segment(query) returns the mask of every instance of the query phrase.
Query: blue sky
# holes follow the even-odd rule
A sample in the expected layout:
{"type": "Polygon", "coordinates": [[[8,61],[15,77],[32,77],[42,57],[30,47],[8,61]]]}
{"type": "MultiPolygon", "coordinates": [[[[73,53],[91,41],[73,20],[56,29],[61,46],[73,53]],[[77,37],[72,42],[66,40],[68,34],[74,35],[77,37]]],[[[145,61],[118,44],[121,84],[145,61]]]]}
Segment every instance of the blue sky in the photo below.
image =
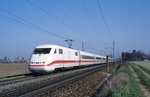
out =
{"type": "Polygon", "coordinates": [[[73,39],[73,48],[81,50],[81,41],[83,41],[85,45],[85,51],[91,52],[93,53],[100,54],[100,53],[104,55],[112,53],[112,48],[111,50],[113,39],[116,43],[116,57],[118,54],[118,52],[126,51],[130,51],[134,49],[143,51],[149,54],[150,50],[150,44],[149,46],[150,37],[150,1],[148,0],[99,0],[105,18],[109,27],[110,33],[107,31],[104,20],[100,11],[97,0],[36,0],[0,0],[0,45],[1,43],[0,57],[6,56],[11,57],[24,56],[29,58],[33,50],[37,45],[46,44],[55,44],[65,46],[68,44],[63,40],[68,39],[73,39]],[[32,5],[35,4],[38,8],[32,5]],[[87,15],[86,9],[89,13],[87,15]]]}

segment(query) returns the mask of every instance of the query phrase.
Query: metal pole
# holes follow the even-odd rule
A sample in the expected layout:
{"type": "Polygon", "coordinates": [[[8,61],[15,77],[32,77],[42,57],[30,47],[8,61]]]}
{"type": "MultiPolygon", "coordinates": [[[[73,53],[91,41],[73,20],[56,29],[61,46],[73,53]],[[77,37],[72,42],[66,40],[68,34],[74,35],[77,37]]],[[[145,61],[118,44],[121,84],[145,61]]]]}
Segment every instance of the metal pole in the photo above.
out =
{"type": "Polygon", "coordinates": [[[109,63],[108,58],[109,56],[107,54],[106,58],[107,70],[108,74],[109,72],[109,63]]]}
{"type": "Polygon", "coordinates": [[[113,41],[113,58],[115,58],[115,41],[113,41]]]}
{"type": "Polygon", "coordinates": [[[115,58],[115,41],[113,41],[113,58],[115,58]]]}

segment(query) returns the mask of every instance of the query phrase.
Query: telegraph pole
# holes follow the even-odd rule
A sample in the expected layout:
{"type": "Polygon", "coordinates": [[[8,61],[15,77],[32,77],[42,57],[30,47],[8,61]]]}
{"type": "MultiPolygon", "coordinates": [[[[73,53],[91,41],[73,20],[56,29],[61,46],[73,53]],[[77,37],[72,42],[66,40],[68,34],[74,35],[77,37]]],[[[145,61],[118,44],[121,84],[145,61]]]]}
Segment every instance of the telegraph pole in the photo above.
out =
{"type": "Polygon", "coordinates": [[[109,72],[109,56],[107,54],[106,58],[107,70],[108,74],[109,72]]]}
{"type": "Polygon", "coordinates": [[[115,41],[113,41],[113,57],[115,60],[115,41]]]}

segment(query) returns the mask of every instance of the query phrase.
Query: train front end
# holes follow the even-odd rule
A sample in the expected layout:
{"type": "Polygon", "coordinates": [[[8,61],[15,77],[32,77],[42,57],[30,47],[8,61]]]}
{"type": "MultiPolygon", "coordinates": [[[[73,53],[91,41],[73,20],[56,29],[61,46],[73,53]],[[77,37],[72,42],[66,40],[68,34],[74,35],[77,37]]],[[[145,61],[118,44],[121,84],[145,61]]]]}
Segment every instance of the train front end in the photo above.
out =
{"type": "Polygon", "coordinates": [[[51,67],[46,64],[49,64],[52,60],[52,53],[51,55],[52,47],[51,46],[43,45],[41,46],[39,46],[35,48],[31,57],[29,65],[29,70],[33,73],[48,73],[54,71],[54,68],[51,67]]]}

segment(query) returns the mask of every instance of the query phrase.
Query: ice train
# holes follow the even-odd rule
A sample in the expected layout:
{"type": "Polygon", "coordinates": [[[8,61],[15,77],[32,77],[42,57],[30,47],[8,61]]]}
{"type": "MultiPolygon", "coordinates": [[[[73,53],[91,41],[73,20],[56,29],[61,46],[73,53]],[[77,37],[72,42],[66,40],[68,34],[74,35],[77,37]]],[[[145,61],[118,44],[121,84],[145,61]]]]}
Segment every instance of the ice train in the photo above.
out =
{"type": "MultiPolygon", "coordinates": [[[[57,69],[64,68],[76,67],[89,65],[93,65],[102,63],[106,63],[106,56],[102,56],[86,52],[81,51],[74,49],[64,47],[56,45],[52,45],[48,44],[49,45],[40,45],[35,48],[30,59],[29,66],[29,70],[34,73],[47,73],[52,72],[57,69]]],[[[113,61],[111,60],[113,59],[109,59],[109,62],[113,61]]]]}

